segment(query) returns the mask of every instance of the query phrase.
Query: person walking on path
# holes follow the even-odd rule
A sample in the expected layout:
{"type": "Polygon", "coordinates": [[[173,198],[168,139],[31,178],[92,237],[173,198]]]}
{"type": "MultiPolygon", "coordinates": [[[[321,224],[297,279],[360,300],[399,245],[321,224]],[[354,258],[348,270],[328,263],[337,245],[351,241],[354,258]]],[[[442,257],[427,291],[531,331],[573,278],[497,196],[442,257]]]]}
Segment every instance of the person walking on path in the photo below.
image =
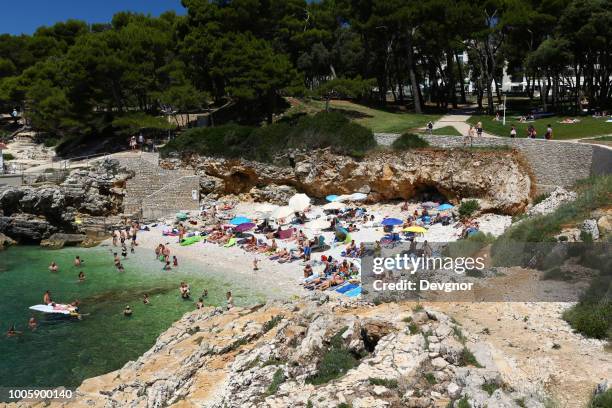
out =
{"type": "Polygon", "coordinates": [[[137,144],[136,137],[134,136],[133,135],[130,139],[130,140],[129,144],[132,151],[136,150],[137,144]]]}
{"type": "Polygon", "coordinates": [[[516,128],[513,124],[511,127],[510,133],[510,137],[512,138],[516,138],[517,133],[516,128]]]}
{"type": "Polygon", "coordinates": [[[432,121],[429,121],[427,125],[427,131],[429,135],[433,135],[433,126],[434,126],[432,121]]]}
{"type": "Polygon", "coordinates": [[[138,143],[140,146],[140,150],[143,151],[145,146],[144,144],[145,140],[143,135],[142,132],[141,132],[138,137],[138,143]]]}
{"type": "Polygon", "coordinates": [[[474,132],[475,132],[474,128],[471,124],[468,131],[468,132],[464,139],[464,146],[467,146],[469,142],[470,147],[474,146],[473,145],[474,132]]]}
{"type": "Polygon", "coordinates": [[[481,137],[483,134],[483,127],[482,122],[479,121],[476,126],[476,132],[478,137],[481,137]]]}
{"type": "Polygon", "coordinates": [[[548,123],[547,128],[545,135],[545,139],[547,140],[551,140],[553,135],[553,132],[551,124],[549,124],[548,123]]]}

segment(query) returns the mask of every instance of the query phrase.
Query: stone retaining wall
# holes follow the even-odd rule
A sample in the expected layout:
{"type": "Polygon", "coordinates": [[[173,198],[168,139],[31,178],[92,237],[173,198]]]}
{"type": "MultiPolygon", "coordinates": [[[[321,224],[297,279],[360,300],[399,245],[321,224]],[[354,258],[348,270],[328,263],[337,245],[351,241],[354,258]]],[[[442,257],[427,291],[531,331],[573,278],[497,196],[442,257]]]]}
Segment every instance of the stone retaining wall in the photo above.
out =
{"type": "MultiPolygon", "coordinates": [[[[537,194],[549,192],[558,186],[570,187],[578,180],[585,178],[593,174],[612,174],[612,150],[599,146],[571,142],[549,141],[542,139],[515,139],[496,137],[475,137],[473,145],[479,147],[492,147],[509,146],[517,149],[522,153],[531,167],[536,178],[537,194]]],[[[421,137],[429,142],[431,146],[445,148],[454,148],[463,147],[463,137],[456,136],[421,135],[421,137]]],[[[394,134],[375,134],[378,144],[388,146],[400,135],[394,134]]]]}

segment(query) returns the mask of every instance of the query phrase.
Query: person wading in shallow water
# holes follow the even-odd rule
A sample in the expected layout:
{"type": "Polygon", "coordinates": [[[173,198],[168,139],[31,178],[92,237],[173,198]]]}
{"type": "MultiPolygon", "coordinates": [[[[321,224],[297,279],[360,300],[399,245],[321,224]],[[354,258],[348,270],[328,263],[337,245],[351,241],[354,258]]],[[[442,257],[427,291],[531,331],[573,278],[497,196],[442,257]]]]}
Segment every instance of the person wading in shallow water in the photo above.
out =
{"type": "Polygon", "coordinates": [[[124,316],[129,317],[131,317],[133,313],[133,312],[130,306],[128,305],[127,304],[123,312],[124,316]]]}

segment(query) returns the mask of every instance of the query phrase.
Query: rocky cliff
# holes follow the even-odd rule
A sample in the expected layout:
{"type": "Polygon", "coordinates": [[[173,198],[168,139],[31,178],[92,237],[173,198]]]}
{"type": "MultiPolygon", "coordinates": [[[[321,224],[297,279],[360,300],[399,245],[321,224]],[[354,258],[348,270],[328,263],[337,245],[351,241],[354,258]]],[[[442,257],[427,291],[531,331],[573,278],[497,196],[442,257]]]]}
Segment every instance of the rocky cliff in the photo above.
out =
{"type": "Polygon", "coordinates": [[[328,150],[319,150],[295,155],[293,166],[280,166],[237,159],[225,159],[193,156],[183,162],[173,159],[163,161],[162,166],[173,168],[185,166],[194,167],[202,177],[202,193],[227,194],[249,193],[254,196],[274,200],[278,194],[278,201],[283,201],[286,195],[276,189],[271,192],[264,191],[271,185],[281,186],[290,192],[296,189],[314,197],[323,198],[327,195],[360,192],[369,194],[370,201],[410,198],[422,191],[435,189],[449,199],[457,202],[464,198],[481,198],[481,208],[508,214],[515,214],[524,210],[528,204],[533,187],[529,170],[517,152],[508,150],[484,151],[421,149],[402,152],[378,152],[359,159],[337,155],[328,150]]]}
{"type": "Polygon", "coordinates": [[[467,400],[474,407],[543,407],[540,390],[533,384],[500,374],[488,345],[479,342],[456,322],[442,313],[407,305],[401,307],[402,313],[390,313],[385,306],[329,300],[326,295],[318,294],[309,299],[222,311],[218,308],[195,311],[186,315],[162,335],[151,349],[135,362],[128,363],[120,370],[87,380],[79,387],[76,405],[94,407],[336,407],[458,407],[460,400],[467,400]]]}
{"type": "Polygon", "coordinates": [[[5,234],[18,241],[37,242],[48,238],[59,231],[71,233],[82,232],[84,219],[90,217],[103,217],[121,212],[125,181],[131,175],[119,169],[118,161],[104,160],[88,170],[79,169],[72,172],[60,185],[48,184],[37,186],[7,187],[0,194],[0,232],[5,234]]]}

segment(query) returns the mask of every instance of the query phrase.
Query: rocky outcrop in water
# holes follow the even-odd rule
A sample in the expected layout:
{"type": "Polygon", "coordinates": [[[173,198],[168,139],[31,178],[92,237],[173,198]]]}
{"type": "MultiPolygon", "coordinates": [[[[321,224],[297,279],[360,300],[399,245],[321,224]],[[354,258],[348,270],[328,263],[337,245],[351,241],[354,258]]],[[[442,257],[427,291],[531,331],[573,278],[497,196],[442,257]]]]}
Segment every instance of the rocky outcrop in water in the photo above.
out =
{"type": "Polygon", "coordinates": [[[329,194],[344,194],[359,192],[369,194],[370,201],[375,201],[410,198],[425,190],[435,189],[450,199],[458,202],[463,198],[481,198],[481,207],[506,214],[513,214],[523,211],[529,202],[532,183],[529,173],[516,151],[480,151],[422,149],[402,152],[382,152],[371,154],[361,159],[338,155],[328,150],[319,150],[295,155],[293,166],[281,166],[237,159],[226,159],[194,156],[181,163],[176,159],[163,161],[162,166],[168,167],[191,166],[207,179],[208,192],[216,194],[229,194],[248,193],[255,188],[257,193],[266,186],[271,184],[291,186],[313,197],[322,198],[329,194]]]}
{"type": "Polygon", "coordinates": [[[48,238],[56,232],[75,233],[81,230],[80,218],[88,216],[105,216],[121,212],[123,189],[126,179],[131,175],[120,170],[117,162],[113,160],[104,160],[88,170],[81,169],[75,170],[59,185],[47,184],[40,186],[9,187],[0,192],[0,231],[18,241],[37,242],[48,238]]]}
{"type": "Polygon", "coordinates": [[[220,308],[195,311],[186,315],[158,338],[156,344],[138,360],[127,364],[120,370],[87,380],[79,387],[76,404],[92,407],[131,406],[161,407],[166,406],[230,407],[336,407],[342,404],[354,407],[433,407],[456,406],[462,398],[475,407],[542,407],[540,389],[527,380],[503,376],[496,366],[501,360],[486,344],[478,341],[447,316],[432,310],[412,310],[408,304],[391,313],[387,305],[376,306],[360,302],[348,303],[317,294],[308,299],[224,311],[220,308]]]}

